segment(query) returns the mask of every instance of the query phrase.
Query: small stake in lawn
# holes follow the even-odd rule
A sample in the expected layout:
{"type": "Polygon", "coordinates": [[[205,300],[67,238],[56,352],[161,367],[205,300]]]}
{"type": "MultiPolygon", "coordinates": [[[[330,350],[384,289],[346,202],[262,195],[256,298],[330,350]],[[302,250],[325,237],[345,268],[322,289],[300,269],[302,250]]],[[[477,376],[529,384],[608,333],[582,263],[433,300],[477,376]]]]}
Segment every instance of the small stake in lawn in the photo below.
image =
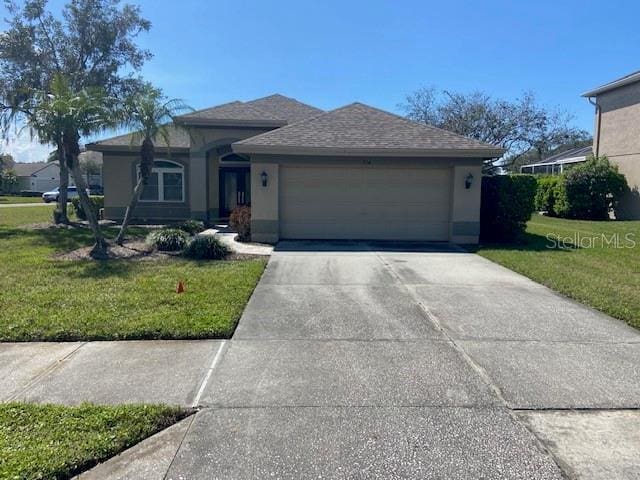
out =
{"type": "Polygon", "coordinates": [[[183,293],[185,290],[184,282],[183,281],[179,281],[176,288],[176,293],[183,293]]]}

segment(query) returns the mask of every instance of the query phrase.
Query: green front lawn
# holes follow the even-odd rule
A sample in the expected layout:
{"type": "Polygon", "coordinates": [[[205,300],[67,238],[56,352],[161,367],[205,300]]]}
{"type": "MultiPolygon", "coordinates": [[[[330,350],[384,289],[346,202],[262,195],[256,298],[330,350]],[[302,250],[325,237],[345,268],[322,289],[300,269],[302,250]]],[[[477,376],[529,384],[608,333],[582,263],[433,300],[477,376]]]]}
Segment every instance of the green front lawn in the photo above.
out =
{"type": "Polygon", "coordinates": [[[640,328],[640,221],[602,222],[566,220],[535,215],[528,224],[523,244],[507,246],[481,246],[477,253],[528,277],[578,301],[622,320],[635,327],[640,328]],[[563,239],[565,248],[559,248],[558,239],[563,239]]]}
{"type": "Polygon", "coordinates": [[[42,198],[38,197],[15,196],[9,195],[0,195],[0,205],[5,204],[33,203],[43,203],[42,198]]]}
{"type": "MultiPolygon", "coordinates": [[[[231,335],[243,310],[265,267],[265,260],[225,261],[195,261],[179,258],[160,260],[113,260],[105,262],[57,260],[52,255],[92,244],[91,235],[87,229],[26,229],[20,225],[49,221],[53,207],[0,208],[0,334],[0,341],[206,338],[225,338],[231,335]],[[187,290],[179,295],[175,291],[178,281],[184,281],[187,290]]],[[[114,237],[117,230],[109,229],[108,235],[114,237]]]]}
{"type": "Polygon", "coordinates": [[[0,404],[0,479],[66,479],[103,461],[178,421],[186,415],[184,411],[174,407],[147,405],[99,406],[87,404],[75,407],[18,403],[0,404]]]}

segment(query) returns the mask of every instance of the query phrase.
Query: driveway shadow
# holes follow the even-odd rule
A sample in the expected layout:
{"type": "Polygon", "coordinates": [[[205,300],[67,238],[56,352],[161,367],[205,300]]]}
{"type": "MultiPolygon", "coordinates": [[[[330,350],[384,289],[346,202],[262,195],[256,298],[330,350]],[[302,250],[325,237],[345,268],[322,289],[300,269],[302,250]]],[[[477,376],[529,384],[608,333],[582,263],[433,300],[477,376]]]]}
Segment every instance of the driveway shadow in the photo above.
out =
{"type": "Polygon", "coordinates": [[[423,242],[401,241],[361,241],[339,240],[282,240],[274,248],[274,252],[384,252],[408,252],[427,253],[431,252],[454,253],[466,253],[464,250],[457,246],[444,242],[423,242]]]}

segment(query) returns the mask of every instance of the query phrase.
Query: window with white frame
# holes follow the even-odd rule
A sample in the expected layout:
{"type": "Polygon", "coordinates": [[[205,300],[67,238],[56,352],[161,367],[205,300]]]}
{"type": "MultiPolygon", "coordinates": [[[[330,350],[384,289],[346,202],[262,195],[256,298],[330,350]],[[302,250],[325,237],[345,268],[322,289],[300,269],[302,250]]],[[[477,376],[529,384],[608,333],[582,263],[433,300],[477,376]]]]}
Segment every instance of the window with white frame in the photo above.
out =
{"type": "MultiPolygon", "coordinates": [[[[148,182],[145,186],[140,201],[161,202],[180,202],[184,201],[184,168],[181,164],[167,160],[155,160],[153,168],[148,182]]],[[[138,168],[138,176],[141,174],[138,168]]]]}

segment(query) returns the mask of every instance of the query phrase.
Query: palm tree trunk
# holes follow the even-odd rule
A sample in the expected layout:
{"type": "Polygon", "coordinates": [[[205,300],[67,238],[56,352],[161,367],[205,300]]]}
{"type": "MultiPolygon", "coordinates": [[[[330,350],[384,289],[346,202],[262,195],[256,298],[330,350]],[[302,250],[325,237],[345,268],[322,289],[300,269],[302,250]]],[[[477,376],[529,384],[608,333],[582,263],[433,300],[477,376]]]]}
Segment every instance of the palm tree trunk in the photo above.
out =
{"type": "Polygon", "coordinates": [[[69,223],[67,203],[68,199],[69,169],[65,160],[64,147],[60,141],[57,148],[60,172],[58,205],[57,209],[58,213],[56,216],[56,223],[61,224],[67,224],[69,223]]]}
{"type": "Polygon", "coordinates": [[[91,252],[92,258],[101,259],[107,258],[107,244],[102,233],[100,226],[91,206],[87,190],[87,185],[80,168],[79,159],[80,150],[79,143],[79,134],[74,131],[70,132],[65,132],[64,138],[65,150],[67,165],[70,169],[76,185],[81,205],[95,238],[96,242],[91,252]]]}
{"type": "Polygon", "coordinates": [[[117,244],[122,245],[124,241],[125,233],[133,215],[135,209],[140,199],[146,185],[152,172],[155,153],[153,143],[150,138],[145,138],[142,144],[141,149],[140,177],[134,189],[130,203],[127,208],[119,233],[115,240],[117,244]]]}
{"type": "Polygon", "coordinates": [[[145,185],[145,181],[141,175],[134,189],[132,198],[126,210],[124,218],[120,229],[115,241],[119,245],[123,245],[126,230],[131,220],[134,211],[138,203],[143,191],[145,185]]]}

